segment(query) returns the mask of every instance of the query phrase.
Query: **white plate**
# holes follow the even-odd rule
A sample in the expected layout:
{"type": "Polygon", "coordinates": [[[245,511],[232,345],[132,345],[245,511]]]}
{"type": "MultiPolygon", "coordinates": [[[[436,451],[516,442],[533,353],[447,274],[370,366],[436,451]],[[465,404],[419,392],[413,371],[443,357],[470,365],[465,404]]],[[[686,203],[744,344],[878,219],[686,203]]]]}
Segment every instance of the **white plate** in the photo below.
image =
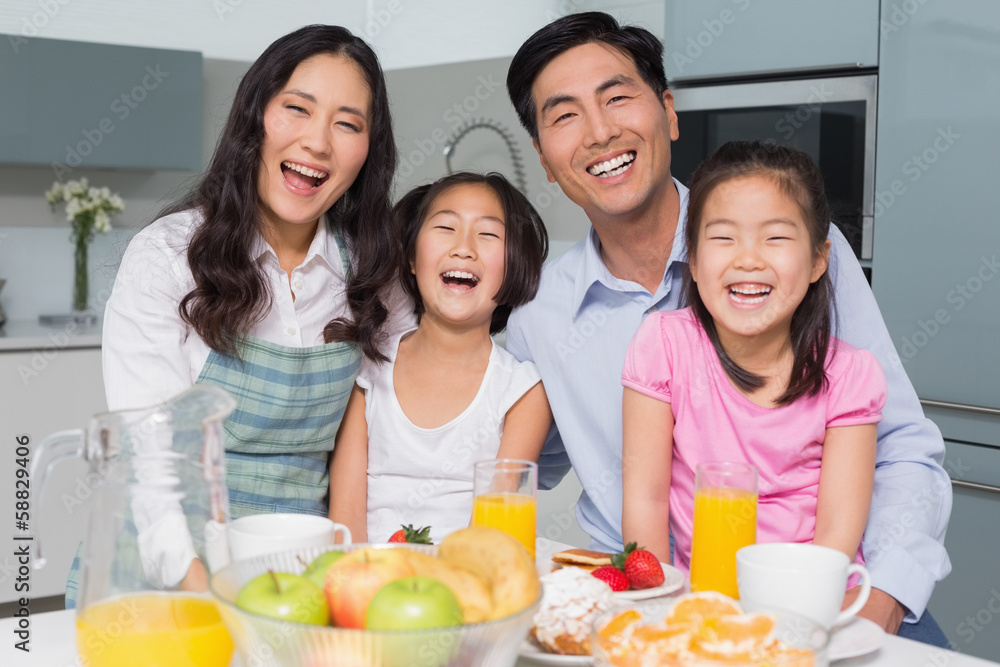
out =
{"type": "Polygon", "coordinates": [[[522,644],[519,654],[521,658],[529,662],[543,665],[562,666],[568,667],[572,666],[587,667],[593,665],[593,660],[592,656],[563,655],[548,652],[544,649],[535,641],[533,637],[529,636],[522,644]]]}
{"type": "Polygon", "coordinates": [[[661,586],[647,589],[621,591],[613,594],[615,598],[622,600],[637,601],[657,597],[669,594],[683,588],[685,581],[684,574],[678,569],[670,565],[660,562],[665,576],[664,582],[661,586]]]}
{"type": "Polygon", "coordinates": [[[833,661],[860,656],[870,653],[880,648],[884,641],[885,633],[881,626],[867,619],[860,617],[856,617],[844,625],[833,630],[828,650],[828,659],[833,661]]]}

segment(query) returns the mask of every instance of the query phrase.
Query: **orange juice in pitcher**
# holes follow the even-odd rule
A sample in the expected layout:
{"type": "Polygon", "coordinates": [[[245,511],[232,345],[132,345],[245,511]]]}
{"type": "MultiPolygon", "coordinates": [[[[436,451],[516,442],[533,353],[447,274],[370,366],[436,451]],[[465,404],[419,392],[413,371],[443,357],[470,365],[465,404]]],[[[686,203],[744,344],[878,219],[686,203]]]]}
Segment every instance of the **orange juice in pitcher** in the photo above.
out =
{"type": "Polygon", "coordinates": [[[699,464],[696,475],[690,579],[691,591],[716,591],[738,599],[736,571],[736,550],[756,542],[757,494],[756,469],[746,464],[729,463],[699,464]]]}
{"type": "Polygon", "coordinates": [[[78,652],[84,664],[93,667],[228,667],[232,661],[234,645],[213,600],[187,595],[149,593],[119,597],[88,606],[79,611],[76,619],[78,652]]]}

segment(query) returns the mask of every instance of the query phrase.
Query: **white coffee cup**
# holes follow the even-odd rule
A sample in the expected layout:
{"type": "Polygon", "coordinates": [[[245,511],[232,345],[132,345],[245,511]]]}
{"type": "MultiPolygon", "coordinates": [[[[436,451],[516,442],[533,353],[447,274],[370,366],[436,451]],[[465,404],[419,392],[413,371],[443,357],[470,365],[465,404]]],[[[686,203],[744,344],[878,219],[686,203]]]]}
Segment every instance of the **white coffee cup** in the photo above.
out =
{"type": "Polygon", "coordinates": [[[247,516],[231,521],[228,527],[228,544],[233,560],[241,560],[271,553],[313,547],[327,546],[335,543],[335,536],[339,531],[343,535],[342,544],[349,545],[352,539],[348,527],[321,516],[305,514],[284,513],[282,514],[263,514],[247,516]]]}
{"type": "Polygon", "coordinates": [[[867,601],[871,590],[870,575],[866,567],[851,562],[847,555],[835,549],[811,544],[793,543],[763,543],[743,547],[737,551],[737,581],[741,604],[748,611],[768,609],[786,610],[808,618],[829,629],[854,617],[867,601]],[[855,573],[859,574],[861,590],[855,602],[841,612],[848,578],[855,573]]]}

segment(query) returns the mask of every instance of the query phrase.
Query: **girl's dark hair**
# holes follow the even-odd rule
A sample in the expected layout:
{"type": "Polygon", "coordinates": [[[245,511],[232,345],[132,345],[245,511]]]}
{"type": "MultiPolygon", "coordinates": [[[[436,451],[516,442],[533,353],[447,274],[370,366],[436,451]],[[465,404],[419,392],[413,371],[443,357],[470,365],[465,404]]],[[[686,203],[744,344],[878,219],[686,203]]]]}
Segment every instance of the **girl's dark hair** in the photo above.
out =
{"type": "Polygon", "coordinates": [[[161,212],[160,216],[195,208],[205,219],[190,240],[187,257],[196,287],[180,301],[179,314],[212,349],[238,357],[241,341],[269,310],[273,296],[265,277],[250,255],[256,240],[263,231],[262,202],[258,190],[264,115],[268,103],[280,92],[299,64],[310,57],[326,54],[350,59],[364,76],[371,94],[368,157],[353,184],[325,214],[327,225],[341,232],[354,260],[354,269],[347,278],[346,297],[352,317],[333,319],[324,329],[324,342],[343,341],[359,343],[365,355],[375,360],[387,359],[377,348],[384,336],[382,329],[389,314],[379,295],[393,280],[397,248],[391,225],[389,193],[397,160],[386,84],[377,56],[365,42],[340,26],[312,25],[297,30],[271,43],[242,78],[208,169],[188,195],[161,212]]]}
{"type": "Polygon", "coordinates": [[[534,140],[538,141],[537,108],[531,89],[539,73],[554,59],[570,49],[590,43],[604,43],[630,57],[643,81],[661,98],[667,86],[663,62],[663,46],[660,40],[649,31],[637,26],[622,26],[611,16],[602,12],[583,12],[568,15],[555,20],[538,30],[518,49],[509,67],[506,83],[509,96],[523,126],[534,140]]]}
{"type": "Polygon", "coordinates": [[[495,334],[503,330],[513,308],[531,301],[537,292],[542,266],[548,252],[548,235],[541,218],[525,196],[519,191],[500,173],[491,172],[484,175],[467,172],[458,172],[442,178],[432,184],[417,187],[402,197],[393,209],[393,216],[401,246],[399,270],[400,279],[405,290],[414,301],[414,311],[418,318],[425,312],[416,279],[410,268],[415,258],[417,238],[426,216],[437,197],[455,187],[463,185],[482,185],[488,187],[497,197],[504,213],[505,229],[505,271],[501,286],[493,298],[497,305],[491,320],[490,333],[495,334]]]}
{"type": "MultiPolygon", "coordinates": [[[[796,202],[806,223],[814,256],[819,256],[828,237],[831,215],[821,173],[807,154],[792,148],[754,141],[732,141],[723,145],[699,165],[691,177],[686,240],[688,258],[695,258],[704,209],[708,198],[719,185],[736,178],[758,176],[772,179],[783,193],[796,202]]],[[[810,285],[804,298],[793,314],[791,325],[793,363],[790,381],[784,393],[775,401],[779,405],[786,405],[806,395],[812,396],[823,390],[827,383],[825,364],[831,335],[834,306],[832,283],[828,271],[810,285]]],[[[711,315],[703,303],[696,284],[689,274],[685,286],[687,304],[691,306],[712,343],[726,372],[736,385],[746,392],[762,387],[765,379],[743,368],[733,361],[721,344],[711,315]]]]}

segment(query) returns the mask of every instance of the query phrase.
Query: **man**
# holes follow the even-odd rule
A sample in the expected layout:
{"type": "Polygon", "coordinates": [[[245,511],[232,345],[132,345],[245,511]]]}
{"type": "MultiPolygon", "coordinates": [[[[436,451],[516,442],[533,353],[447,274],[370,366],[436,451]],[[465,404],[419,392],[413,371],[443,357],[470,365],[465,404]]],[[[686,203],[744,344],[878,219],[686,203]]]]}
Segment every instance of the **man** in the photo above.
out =
{"type": "MultiPolygon", "coordinates": [[[[622,365],[630,338],[647,313],[681,307],[682,287],[688,268],[684,242],[688,190],[670,176],[670,144],[680,133],[662,63],[662,43],[645,29],[619,26],[609,15],[594,12],[570,15],[545,26],[526,41],[513,58],[506,81],[510,98],[538,153],[549,180],[585,211],[593,226],[586,238],[545,268],[537,298],[511,314],[506,343],[514,356],[536,362],[550,399],[555,422],[540,463],[541,486],[551,489],[572,465],[583,485],[576,516],[597,549],[621,550],[622,365]]],[[[948,642],[925,609],[935,583],[950,572],[950,563],[942,544],[951,507],[951,482],[941,466],[945,448],[938,428],[926,418],[895,351],[863,273],[843,235],[831,225],[830,272],[841,317],[836,336],[875,354],[885,370],[889,389],[879,433],[875,487],[863,548],[874,587],[862,614],[892,632],[945,647],[948,642]]]]}

